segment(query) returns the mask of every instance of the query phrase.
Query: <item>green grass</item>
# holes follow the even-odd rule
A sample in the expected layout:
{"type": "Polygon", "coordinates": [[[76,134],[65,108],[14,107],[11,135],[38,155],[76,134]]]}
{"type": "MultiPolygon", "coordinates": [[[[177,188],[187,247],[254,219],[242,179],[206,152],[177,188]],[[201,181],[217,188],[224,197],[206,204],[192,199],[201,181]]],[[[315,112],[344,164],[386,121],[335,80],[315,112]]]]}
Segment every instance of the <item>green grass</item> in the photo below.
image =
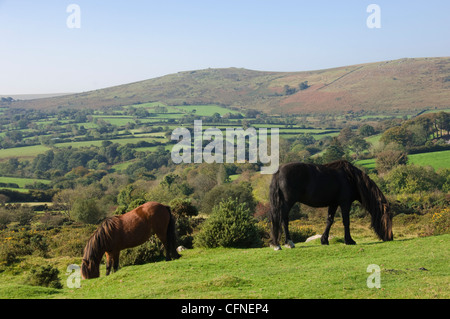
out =
{"type": "Polygon", "coordinates": [[[223,115],[229,113],[235,114],[239,114],[240,112],[229,109],[216,105],[188,105],[184,106],[177,106],[178,109],[188,113],[193,112],[191,111],[196,110],[195,114],[201,116],[211,116],[215,113],[220,113],[218,114],[223,115]]]}
{"type": "MultiPolygon", "coordinates": [[[[11,279],[7,272],[0,274],[0,298],[75,298],[79,299],[100,298],[241,298],[420,298],[450,298],[450,292],[448,288],[450,283],[448,266],[450,235],[398,240],[383,243],[372,239],[359,240],[356,246],[345,246],[339,239],[331,241],[330,246],[321,246],[318,241],[307,243],[298,243],[296,249],[285,249],[276,252],[270,248],[248,249],[196,249],[184,251],[180,260],[125,267],[107,277],[104,276],[104,264],[100,278],[89,280],[83,280],[81,288],[56,290],[39,287],[30,287],[23,284],[17,276],[11,279]],[[367,266],[376,263],[381,269],[381,288],[368,289],[366,282],[368,277],[367,266]]],[[[62,283],[66,283],[67,275],[62,274],[62,283]]]]}
{"type": "Polygon", "coordinates": [[[426,153],[414,154],[408,156],[409,160],[409,163],[422,166],[431,166],[435,169],[446,168],[450,168],[450,150],[445,151],[441,151],[433,152],[426,153]]]}
{"type": "Polygon", "coordinates": [[[359,160],[354,163],[358,166],[361,166],[367,169],[372,170],[370,169],[375,169],[376,164],[376,160],[374,159],[367,159],[363,160],[359,160]]]}
{"type": "Polygon", "coordinates": [[[50,149],[49,147],[41,145],[32,145],[34,146],[16,147],[14,148],[0,149],[0,159],[6,159],[15,157],[18,158],[32,158],[38,155],[39,154],[43,153],[50,149]]]}
{"type": "Polygon", "coordinates": [[[0,183],[16,183],[18,186],[22,188],[26,186],[24,185],[32,184],[35,182],[40,182],[45,184],[49,184],[51,182],[50,180],[40,179],[21,178],[15,177],[6,177],[0,176],[0,183]]]}

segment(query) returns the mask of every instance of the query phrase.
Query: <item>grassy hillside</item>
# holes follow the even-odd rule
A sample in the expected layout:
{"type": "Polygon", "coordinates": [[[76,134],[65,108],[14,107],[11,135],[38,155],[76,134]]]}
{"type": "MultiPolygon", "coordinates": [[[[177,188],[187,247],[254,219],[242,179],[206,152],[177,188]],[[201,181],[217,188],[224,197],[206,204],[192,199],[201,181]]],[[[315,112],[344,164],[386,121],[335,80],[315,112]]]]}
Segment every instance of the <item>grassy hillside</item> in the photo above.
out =
{"type": "Polygon", "coordinates": [[[222,69],[212,69],[184,72],[99,90],[57,97],[14,102],[8,105],[12,107],[33,108],[39,109],[64,107],[79,108],[97,108],[159,101],[171,105],[181,105],[216,104],[237,107],[249,108],[278,113],[331,112],[353,111],[364,110],[368,111],[419,110],[432,107],[448,108],[450,102],[450,57],[438,58],[405,59],[357,65],[324,70],[301,72],[265,72],[234,68],[222,69]],[[310,87],[301,90],[299,85],[306,81],[310,87]],[[291,90],[287,94],[286,87],[291,90]]]}
{"type": "MultiPolygon", "coordinates": [[[[9,277],[6,273],[0,274],[0,298],[79,298],[83,299],[98,298],[350,298],[449,298],[448,254],[449,234],[422,238],[402,239],[384,243],[371,239],[360,240],[357,246],[345,246],[338,238],[332,241],[330,246],[323,246],[317,241],[297,244],[296,249],[286,249],[276,252],[269,248],[249,249],[196,249],[184,251],[181,259],[169,262],[160,262],[138,266],[125,267],[108,277],[104,277],[104,265],[101,278],[90,280],[84,280],[80,289],[70,289],[66,287],[62,290],[22,285],[17,277],[9,277]],[[381,268],[381,289],[371,289],[367,288],[367,266],[375,264],[381,268]]],[[[67,275],[63,275],[63,283],[65,287],[67,275]]],[[[74,260],[66,260],[67,264],[74,260]]]]}

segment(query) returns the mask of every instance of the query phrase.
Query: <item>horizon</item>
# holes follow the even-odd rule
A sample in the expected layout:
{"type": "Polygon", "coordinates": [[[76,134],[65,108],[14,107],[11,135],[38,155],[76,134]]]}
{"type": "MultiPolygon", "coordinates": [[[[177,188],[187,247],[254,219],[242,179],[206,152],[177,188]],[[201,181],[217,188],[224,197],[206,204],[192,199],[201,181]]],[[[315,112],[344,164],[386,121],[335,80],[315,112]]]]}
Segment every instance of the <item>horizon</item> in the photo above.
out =
{"type": "MultiPolygon", "coordinates": [[[[176,72],[141,80],[118,84],[107,87],[103,87],[95,88],[85,91],[71,92],[56,92],[32,93],[10,94],[4,94],[0,92],[0,97],[7,97],[22,96],[22,100],[41,98],[57,96],[76,94],[84,93],[124,85],[140,82],[170,75],[184,72],[197,71],[212,69],[245,69],[250,71],[261,72],[291,73],[312,72],[323,71],[336,68],[343,68],[359,64],[354,64],[352,65],[347,65],[333,66],[325,69],[303,70],[284,71],[268,70],[255,70],[244,68],[240,68],[232,66],[228,67],[218,68],[208,68],[200,69],[184,70],[176,72]],[[39,97],[26,97],[28,96],[41,96],[39,97]]],[[[361,63],[362,64],[366,64],[379,63],[387,61],[393,61],[405,59],[424,59],[445,58],[449,58],[446,56],[433,57],[415,57],[413,58],[407,57],[391,60],[371,61],[373,62],[361,63]]]]}
{"type": "Polygon", "coordinates": [[[447,17],[450,7],[448,1],[439,0],[432,3],[421,1],[349,1],[344,4],[327,1],[311,3],[288,0],[278,2],[249,0],[212,3],[202,0],[186,2],[174,1],[164,3],[137,1],[123,3],[91,2],[84,0],[61,1],[49,0],[40,2],[0,0],[0,36],[5,44],[0,53],[0,96],[79,93],[146,80],[185,71],[235,67],[258,71],[287,72],[305,72],[406,58],[429,58],[450,56],[450,43],[442,40],[450,37],[450,22],[447,17]],[[369,27],[369,6],[373,3],[379,5],[379,26],[369,27]],[[80,10],[78,18],[73,10],[70,4],[76,4],[80,10]]]}

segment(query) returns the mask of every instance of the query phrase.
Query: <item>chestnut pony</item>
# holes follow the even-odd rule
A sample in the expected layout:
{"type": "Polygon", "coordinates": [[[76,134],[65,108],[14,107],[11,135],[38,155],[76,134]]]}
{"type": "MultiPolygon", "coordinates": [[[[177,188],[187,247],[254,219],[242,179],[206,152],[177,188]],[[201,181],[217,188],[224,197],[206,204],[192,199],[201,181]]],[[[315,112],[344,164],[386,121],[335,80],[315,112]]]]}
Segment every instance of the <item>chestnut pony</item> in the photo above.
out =
{"type": "Polygon", "coordinates": [[[86,279],[99,277],[99,268],[102,257],[106,252],[106,275],[109,275],[112,266],[117,272],[119,264],[119,255],[121,250],[141,245],[149,239],[151,235],[156,234],[163,244],[165,248],[166,260],[176,259],[180,257],[176,249],[176,244],[175,221],[169,207],[156,202],[148,202],[120,216],[114,216],[106,219],[102,223],[91,236],[85,246],[81,269],[82,278],[86,279]]]}

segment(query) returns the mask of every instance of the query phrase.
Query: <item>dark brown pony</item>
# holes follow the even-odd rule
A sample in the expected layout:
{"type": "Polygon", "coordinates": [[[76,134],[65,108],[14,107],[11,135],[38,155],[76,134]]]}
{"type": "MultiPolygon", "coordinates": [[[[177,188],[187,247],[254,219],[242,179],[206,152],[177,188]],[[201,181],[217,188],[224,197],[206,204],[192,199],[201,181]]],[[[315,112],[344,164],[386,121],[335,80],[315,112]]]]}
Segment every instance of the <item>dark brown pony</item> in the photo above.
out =
{"type": "Polygon", "coordinates": [[[112,266],[117,272],[119,264],[119,255],[121,250],[141,245],[149,239],[151,235],[156,234],[163,244],[165,248],[166,260],[179,258],[180,256],[176,250],[176,244],[175,221],[169,207],[156,202],[148,202],[131,211],[119,216],[114,216],[106,219],[91,236],[85,246],[81,269],[82,277],[86,279],[99,277],[99,267],[102,257],[106,252],[106,275],[109,275],[112,266]]]}
{"type": "Polygon", "coordinates": [[[349,214],[351,206],[354,201],[359,201],[362,205],[371,215],[371,226],[380,239],[384,241],[389,241],[393,239],[392,226],[392,217],[389,204],[385,197],[375,183],[365,173],[346,161],[337,161],[323,165],[307,164],[298,162],[281,165],[278,172],[273,175],[270,187],[270,215],[272,227],[272,245],[276,250],[281,249],[279,245],[282,225],[286,236],[286,247],[294,247],[288,229],[288,214],[293,205],[298,202],[314,207],[328,207],[328,215],[326,228],[321,238],[321,243],[327,246],[330,228],[333,223],[336,210],[340,206],[345,230],[345,244],[356,244],[350,235],[349,222],[349,214]]]}

